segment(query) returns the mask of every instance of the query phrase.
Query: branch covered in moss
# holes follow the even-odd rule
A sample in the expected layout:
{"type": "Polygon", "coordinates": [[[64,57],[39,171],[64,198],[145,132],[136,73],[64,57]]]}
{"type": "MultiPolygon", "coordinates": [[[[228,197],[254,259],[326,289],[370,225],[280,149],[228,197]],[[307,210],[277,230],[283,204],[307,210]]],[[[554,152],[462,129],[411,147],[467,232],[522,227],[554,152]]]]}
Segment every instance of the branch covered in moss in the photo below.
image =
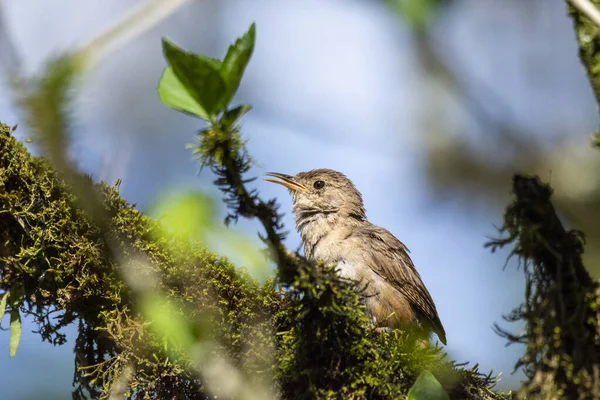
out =
{"type": "MultiPolygon", "coordinates": [[[[572,5],[568,3],[568,11],[573,20],[576,37],[579,44],[579,57],[586,70],[590,82],[598,104],[600,104],[600,34],[600,27],[586,15],[578,9],[572,5]]],[[[590,6],[600,8],[600,0],[589,0],[590,6]]]]}
{"type": "Polygon", "coordinates": [[[20,294],[21,311],[32,315],[38,323],[42,339],[58,345],[65,343],[63,328],[79,320],[80,327],[76,344],[76,393],[82,399],[86,390],[94,397],[107,396],[116,379],[131,365],[136,370],[127,383],[129,393],[140,399],[148,393],[165,399],[174,393],[185,398],[201,398],[203,386],[189,367],[185,354],[176,359],[167,357],[164,340],[147,329],[149,322],[141,318],[134,293],[122,279],[123,271],[106,246],[105,234],[131,261],[143,257],[145,262],[135,270],[138,280],[157,275],[153,290],[166,293],[177,312],[199,331],[209,326],[208,336],[217,339],[219,353],[252,370],[253,376],[272,369],[273,341],[271,335],[278,311],[285,296],[268,283],[261,287],[247,273],[199,245],[166,234],[160,225],[142,214],[123,200],[114,186],[88,184],[100,193],[103,207],[110,219],[105,225],[110,229],[104,233],[79,207],[70,189],[44,159],[32,157],[10,134],[7,125],[1,125],[0,148],[0,289],[20,294]]]}
{"type": "Polygon", "coordinates": [[[240,216],[251,219],[255,218],[260,221],[265,231],[265,236],[260,236],[263,240],[274,252],[278,265],[279,275],[285,283],[290,283],[293,278],[295,270],[302,264],[306,264],[302,257],[289,251],[283,244],[285,237],[284,227],[282,221],[282,216],[278,211],[279,206],[274,198],[267,201],[260,198],[257,191],[248,188],[247,184],[257,179],[244,177],[250,169],[253,162],[246,150],[237,125],[237,120],[247,109],[238,108],[224,112],[221,118],[210,127],[199,131],[197,135],[198,145],[193,147],[194,153],[200,160],[203,167],[208,166],[217,177],[214,183],[224,194],[223,200],[230,210],[225,222],[237,221],[240,216]]]}
{"type": "Polygon", "coordinates": [[[542,183],[537,178],[515,175],[513,182],[513,192],[516,200],[506,209],[502,231],[507,236],[487,244],[494,250],[510,244],[514,246],[511,256],[517,256],[526,276],[526,301],[506,318],[510,321],[521,320],[527,322],[525,334],[513,335],[496,327],[509,341],[528,344],[526,352],[516,366],[523,367],[529,381],[522,391],[523,395],[577,399],[598,398],[600,394],[600,362],[599,289],[586,270],[581,259],[584,247],[583,233],[573,230],[567,231],[562,225],[550,200],[552,192],[550,186],[542,183]]]}
{"type": "MultiPolygon", "coordinates": [[[[137,271],[137,280],[153,274],[158,276],[155,289],[164,292],[176,311],[194,327],[218,341],[216,357],[226,356],[250,376],[259,377],[271,371],[274,376],[273,387],[284,398],[328,397],[333,398],[397,398],[405,394],[423,369],[432,371],[454,399],[485,398],[492,399],[509,398],[492,392],[494,378],[478,373],[476,369],[466,370],[444,361],[439,349],[419,346],[399,331],[381,335],[373,335],[353,283],[338,281],[333,269],[322,267],[317,275],[311,270],[300,269],[290,291],[278,291],[271,281],[261,287],[245,273],[201,247],[165,234],[160,225],[140,213],[120,198],[116,189],[88,182],[102,193],[102,204],[110,217],[108,234],[132,260],[142,255],[150,262],[137,271]]],[[[0,228],[2,243],[0,250],[0,290],[22,289],[22,312],[31,313],[38,320],[41,338],[56,344],[64,344],[63,326],[80,321],[76,345],[75,398],[107,397],[126,375],[125,391],[134,398],[203,398],[204,387],[190,367],[187,355],[167,357],[164,339],[147,329],[150,323],[138,313],[134,293],[122,280],[120,267],[112,259],[99,228],[78,208],[69,188],[43,159],[32,157],[9,133],[9,128],[3,125],[0,138],[0,228]]]]}

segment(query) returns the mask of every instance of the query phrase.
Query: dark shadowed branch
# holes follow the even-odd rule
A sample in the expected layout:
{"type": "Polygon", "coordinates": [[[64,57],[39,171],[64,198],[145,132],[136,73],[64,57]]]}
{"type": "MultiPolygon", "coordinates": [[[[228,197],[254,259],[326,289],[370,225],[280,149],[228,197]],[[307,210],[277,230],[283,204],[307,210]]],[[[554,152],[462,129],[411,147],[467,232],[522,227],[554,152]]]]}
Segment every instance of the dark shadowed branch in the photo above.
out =
{"type": "Polygon", "coordinates": [[[494,250],[503,246],[512,245],[511,257],[517,257],[526,277],[525,302],[506,317],[507,321],[526,321],[526,333],[514,335],[496,326],[497,331],[511,342],[528,344],[526,352],[516,366],[523,368],[529,379],[522,391],[523,395],[551,398],[558,393],[569,399],[597,398],[600,394],[600,372],[598,365],[600,358],[600,344],[598,302],[598,286],[591,278],[584,266],[581,258],[584,248],[584,238],[582,232],[564,229],[550,200],[552,192],[550,186],[542,183],[537,178],[516,175],[513,180],[514,202],[507,208],[502,229],[503,237],[487,244],[494,250]]]}

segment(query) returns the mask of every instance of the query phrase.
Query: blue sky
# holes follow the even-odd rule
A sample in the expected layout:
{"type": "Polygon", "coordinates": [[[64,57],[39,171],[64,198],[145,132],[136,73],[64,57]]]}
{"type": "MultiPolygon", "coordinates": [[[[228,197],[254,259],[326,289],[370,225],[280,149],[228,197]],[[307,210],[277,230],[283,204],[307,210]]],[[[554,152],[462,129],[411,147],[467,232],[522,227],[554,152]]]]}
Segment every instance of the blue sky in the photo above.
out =
{"type": "MultiPolygon", "coordinates": [[[[455,360],[479,363],[483,371],[503,371],[502,388],[517,387],[521,374],[510,375],[522,348],[517,346],[505,347],[505,340],[494,334],[491,327],[523,299],[522,275],[513,268],[503,269],[506,253],[492,254],[482,246],[494,234],[507,198],[492,202],[469,202],[460,196],[432,191],[426,174],[424,146],[439,133],[425,130],[422,120],[437,111],[427,100],[445,93],[429,82],[419,68],[408,28],[383,2],[350,0],[291,2],[287,1],[194,1],[102,61],[85,78],[76,101],[72,153],[83,170],[110,182],[122,177],[122,195],[144,208],[157,194],[181,186],[200,188],[217,197],[208,171],[197,176],[198,167],[185,147],[199,127],[198,121],[163,107],[156,96],[156,84],[164,66],[159,39],[164,36],[193,51],[220,57],[229,43],[254,21],[258,24],[256,50],[238,94],[239,102],[254,104],[254,110],[244,118],[243,129],[250,153],[259,163],[252,174],[274,171],[289,173],[324,167],[340,170],[349,176],[363,194],[369,220],[387,228],[410,248],[412,258],[436,303],[448,337],[448,351],[455,360]]],[[[469,68],[470,75],[491,84],[510,109],[511,117],[536,132],[568,130],[594,131],[595,104],[576,56],[576,45],[562,4],[531,9],[514,2],[463,0],[437,22],[435,31],[436,43],[452,65],[469,68]],[[544,64],[544,57],[552,57],[553,63],[544,64]]],[[[3,3],[5,27],[27,72],[39,69],[46,57],[84,43],[137,2],[129,0],[61,0],[46,4],[31,0],[3,3]]],[[[26,330],[17,357],[8,360],[8,332],[0,332],[0,385],[14,400],[50,388],[65,396],[70,391],[73,363],[73,334],[68,344],[57,348],[39,342],[38,336],[26,330]],[[37,387],[28,387],[25,382],[34,374],[52,374],[37,387]]],[[[470,123],[458,105],[432,117],[446,119],[450,130],[459,132],[470,123]]],[[[284,189],[258,180],[253,185],[266,197],[279,197],[285,211],[291,204],[284,189]]],[[[5,95],[0,100],[0,120],[10,124],[19,122],[18,114],[5,95]]],[[[300,244],[289,213],[284,220],[291,231],[287,244],[294,249],[300,244]]],[[[242,221],[234,228],[253,237],[259,226],[253,222],[242,221]]],[[[16,132],[24,137],[27,133],[21,128],[16,132]]]]}

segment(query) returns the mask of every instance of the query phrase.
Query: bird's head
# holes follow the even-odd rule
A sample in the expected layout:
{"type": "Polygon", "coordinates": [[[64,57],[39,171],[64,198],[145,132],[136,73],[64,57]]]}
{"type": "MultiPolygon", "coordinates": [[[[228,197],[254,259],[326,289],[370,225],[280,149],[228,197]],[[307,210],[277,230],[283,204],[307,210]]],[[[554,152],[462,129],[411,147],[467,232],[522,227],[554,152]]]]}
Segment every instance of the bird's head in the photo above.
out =
{"type": "Polygon", "coordinates": [[[277,173],[267,173],[271,178],[266,178],[265,180],[282,185],[289,189],[293,197],[293,209],[296,214],[303,213],[322,213],[326,214],[335,213],[340,216],[357,218],[362,220],[366,218],[362,197],[360,193],[349,179],[342,173],[329,169],[317,169],[305,172],[301,172],[293,176],[277,173]]]}

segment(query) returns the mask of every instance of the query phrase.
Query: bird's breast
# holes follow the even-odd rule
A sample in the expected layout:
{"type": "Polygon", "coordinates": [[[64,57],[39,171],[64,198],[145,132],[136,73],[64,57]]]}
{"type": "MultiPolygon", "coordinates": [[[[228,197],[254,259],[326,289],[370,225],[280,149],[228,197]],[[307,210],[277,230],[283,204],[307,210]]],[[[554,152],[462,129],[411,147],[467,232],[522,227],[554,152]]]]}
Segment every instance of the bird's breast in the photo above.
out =
{"type": "Polygon", "coordinates": [[[360,267],[345,258],[342,258],[337,261],[337,267],[336,269],[340,277],[353,280],[360,281],[362,278],[360,273],[360,267]]]}
{"type": "Polygon", "coordinates": [[[366,281],[368,282],[373,280],[373,271],[364,262],[361,257],[360,251],[355,247],[341,240],[333,235],[330,235],[320,240],[318,244],[313,248],[312,259],[317,260],[321,260],[327,264],[335,264],[339,275],[343,278],[358,281],[366,281]]]}
{"type": "Polygon", "coordinates": [[[330,231],[311,237],[307,235],[305,242],[305,249],[307,252],[307,257],[313,260],[321,260],[329,264],[338,262],[343,259],[347,259],[349,250],[344,245],[343,241],[338,233],[334,231],[330,231]]]}

